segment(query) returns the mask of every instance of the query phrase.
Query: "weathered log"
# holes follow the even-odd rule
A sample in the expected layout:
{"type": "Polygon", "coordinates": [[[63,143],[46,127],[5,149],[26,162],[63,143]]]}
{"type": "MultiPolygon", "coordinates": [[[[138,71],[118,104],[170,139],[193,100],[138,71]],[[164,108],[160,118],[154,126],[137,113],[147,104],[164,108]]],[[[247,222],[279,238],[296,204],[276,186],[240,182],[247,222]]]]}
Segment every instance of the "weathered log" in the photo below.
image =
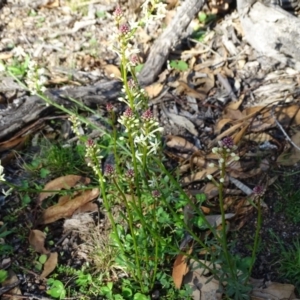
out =
{"type": "MultiPolygon", "coordinates": [[[[105,81],[93,86],[68,88],[66,89],[51,89],[45,92],[45,96],[47,97],[52,101],[60,105],[64,105],[67,109],[75,106],[74,102],[67,98],[73,98],[83,103],[89,107],[92,107],[101,104],[105,104],[109,101],[117,101],[122,85],[120,81],[113,80],[115,81],[105,81]]],[[[0,142],[8,138],[15,132],[19,130],[38,119],[42,116],[53,111],[53,107],[46,105],[45,101],[35,95],[34,96],[30,96],[20,99],[20,104],[10,109],[0,110],[0,142]]]]}
{"type": "Polygon", "coordinates": [[[139,82],[142,86],[146,86],[154,82],[158,75],[161,71],[163,66],[166,61],[169,54],[172,48],[178,44],[182,38],[186,29],[194,17],[201,9],[204,4],[205,0],[186,0],[179,8],[174,18],[158,39],[156,40],[151,48],[150,53],[144,66],[138,77],[139,82]]]}
{"type": "Polygon", "coordinates": [[[294,68],[300,71],[300,54],[299,50],[300,46],[300,19],[287,12],[277,5],[273,6],[265,5],[259,1],[251,0],[237,0],[238,10],[242,27],[244,31],[245,37],[248,42],[258,53],[275,59],[284,64],[294,68]]]}

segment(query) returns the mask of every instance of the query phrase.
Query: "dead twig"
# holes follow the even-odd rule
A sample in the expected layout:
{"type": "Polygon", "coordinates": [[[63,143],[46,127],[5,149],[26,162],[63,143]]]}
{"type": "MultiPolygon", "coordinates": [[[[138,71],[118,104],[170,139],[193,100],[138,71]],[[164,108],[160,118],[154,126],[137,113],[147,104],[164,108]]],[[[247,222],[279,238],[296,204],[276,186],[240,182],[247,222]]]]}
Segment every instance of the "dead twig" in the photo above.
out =
{"type": "Polygon", "coordinates": [[[275,107],[274,105],[270,111],[270,114],[274,120],[277,126],[282,132],[286,138],[290,143],[292,145],[298,150],[300,151],[300,147],[295,144],[288,135],[280,123],[276,118],[274,113],[274,109],[275,107]]]}

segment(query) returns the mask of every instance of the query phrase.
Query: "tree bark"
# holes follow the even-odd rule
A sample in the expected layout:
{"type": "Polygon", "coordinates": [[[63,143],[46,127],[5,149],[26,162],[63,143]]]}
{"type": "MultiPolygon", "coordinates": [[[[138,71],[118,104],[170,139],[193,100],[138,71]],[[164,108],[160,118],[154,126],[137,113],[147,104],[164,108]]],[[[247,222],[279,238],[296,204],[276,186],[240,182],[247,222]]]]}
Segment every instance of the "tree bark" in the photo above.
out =
{"type": "Polygon", "coordinates": [[[298,70],[300,70],[300,19],[296,17],[284,10],[279,6],[272,6],[263,4],[259,1],[251,0],[237,0],[237,7],[242,27],[244,31],[245,37],[248,42],[258,53],[275,59],[282,63],[298,70]]]}

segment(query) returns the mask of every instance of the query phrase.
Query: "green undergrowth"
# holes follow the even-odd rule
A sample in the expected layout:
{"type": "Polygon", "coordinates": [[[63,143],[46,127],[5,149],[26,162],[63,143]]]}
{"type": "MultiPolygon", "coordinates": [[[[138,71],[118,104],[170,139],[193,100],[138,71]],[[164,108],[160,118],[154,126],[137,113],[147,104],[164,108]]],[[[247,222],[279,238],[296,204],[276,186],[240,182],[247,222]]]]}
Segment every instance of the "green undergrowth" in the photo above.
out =
{"type": "Polygon", "coordinates": [[[288,220],[296,224],[300,224],[300,188],[298,184],[299,182],[300,174],[294,172],[292,173],[287,171],[284,175],[282,175],[280,181],[279,179],[275,185],[276,187],[276,191],[280,197],[276,201],[274,205],[274,210],[277,212],[283,212],[288,220]]]}
{"type": "Polygon", "coordinates": [[[285,282],[295,285],[296,291],[299,296],[300,292],[300,238],[296,237],[289,245],[281,239],[277,234],[275,234],[273,230],[269,230],[270,237],[272,242],[271,251],[273,258],[272,264],[276,265],[278,273],[279,278],[285,282]]]}
{"type": "Polygon", "coordinates": [[[31,151],[30,156],[26,155],[29,162],[25,162],[22,166],[32,176],[40,178],[44,178],[67,175],[70,174],[77,174],[79,173],[83,175],[89,171],[89,169],[86,165],[85,158],[85,148],[83,145],[72,143],[74,144],[67,144],[62,141],[51,141],[46,139],[42,139],[39,143],[39,148],[35,150],[31,151]]]}

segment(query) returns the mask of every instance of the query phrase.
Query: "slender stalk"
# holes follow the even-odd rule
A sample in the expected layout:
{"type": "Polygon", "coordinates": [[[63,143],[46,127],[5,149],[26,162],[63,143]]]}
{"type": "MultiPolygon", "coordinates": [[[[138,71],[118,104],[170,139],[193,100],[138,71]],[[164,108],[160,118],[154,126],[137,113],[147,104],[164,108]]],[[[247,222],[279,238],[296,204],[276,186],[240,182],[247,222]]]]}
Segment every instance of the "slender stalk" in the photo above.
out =
{"type": "MultiPolygon", "coordinates": [[[[127,212],[128,218],[128,224],[130,229],[131,235],[133,242],[135,254],[135,260],[136,264],[135,267],[137,268],[137,272],[138,280],[140,284],[142,292],[143,290],[144,292],[144,286],[142,282],[141,261],[140,263],[139,257],[140,257],[137,243],[136,238],[136,232],[134,228],[132,214],[130,211],[130,207],[126,198],[122,190],[115,179],[113,179],[113,181],[119,192],[123,197],[127,212]]],[[[132,270],[132,273],[135,274],[135,270],[132,270]]]]}
{"type": "MultiPolygon", "coordinates": [[[[170,181],[175,185],[179,193],[184,196],[188,203],[192,208],[196,212],[202,217],[205,223],[205,224],[208,228],[214,235],[218,241],[222,241],[216,232],[216,231],[207,220],[204,215],[202,211],[197,208],[193,202],[189,198],[186,194],[185,192],[180,185],[170,173],[171,172],[168,172],[164,166],[159,160],[155,160],[160,167],[160,168],[163,172],[165,174],[169,177],[170,181]]],[[[195,234],[183,221],[182,224],[184,228],[193,238],[196,241],[203,247],[207,250],[209,250],[209,249],[195,234]]],[[[178,215],[169,204],[165,201],[166,204],[172,213],[173,217],[178,220],[178,215]]]]}
{"type": "Polygon", "coordinates": [[[262,218],[261,202],[261,198],[259,197],[258,196],[257,211],[257,227],[256,227],[254,243],[252,253],[251,259],[251,263],[249,268],[247,280],[244,282],[247,283],[251,275],[254,264],[256,259],[256,255],[259,243],[259,233],[261,228],[262,218]]]}
{"type": "Polygon", "coordinates": [[[220,171],[221,171],[220,177],[222,181],[218,184],[219,199],[219,203],[222,221],[222,235],[221,237],[223,249],[230,272],[232,279],[236,278],[233,268],[231,257],[229,253],[227,242],[227,234],[226,229],[227,225],[226,222],[224,206],[224,200],[223,202],[224,197],[223,192],[224,186],[223,182],[225,178],[226,163],[227,155],[226,150],[223,150],[223,160],[222,162],[220,171]]]}

